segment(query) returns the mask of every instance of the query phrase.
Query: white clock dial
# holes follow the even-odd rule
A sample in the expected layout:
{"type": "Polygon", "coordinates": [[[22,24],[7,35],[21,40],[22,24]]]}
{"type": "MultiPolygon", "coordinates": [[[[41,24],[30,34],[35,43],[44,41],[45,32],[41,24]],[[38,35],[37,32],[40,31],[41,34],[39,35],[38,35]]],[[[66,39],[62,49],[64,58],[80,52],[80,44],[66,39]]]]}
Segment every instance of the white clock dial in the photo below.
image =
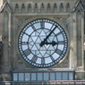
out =
{"type": "Polygon", "coordinates": [[[65,55],[67,51],[68,41],[67,36],[63,28],[57,23],[51,20],[47,19],[39,19],[35,20],[27,24],[22,30],[19,36],[19,50],[22,57],[30,64],[37,67],[49,67],[54,65],[58,63],[65,55]]]}

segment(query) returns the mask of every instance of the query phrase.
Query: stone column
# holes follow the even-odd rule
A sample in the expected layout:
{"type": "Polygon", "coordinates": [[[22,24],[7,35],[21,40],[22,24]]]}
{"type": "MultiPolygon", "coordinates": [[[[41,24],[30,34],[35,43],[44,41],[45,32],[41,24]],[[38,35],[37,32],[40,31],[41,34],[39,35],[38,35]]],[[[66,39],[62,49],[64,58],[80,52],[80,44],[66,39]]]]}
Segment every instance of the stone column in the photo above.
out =
{"type": "MultiPolygon", "coordinates": [[[[84,37],[83,35],[84,39],[84,44],[85,42],[85,10],[84,12],[84,17],[83,19],[84,23],[83,21],[84,27],[84,37]]],[[[84,55],[83,59],[84,65],[83,63],[84,67],[84,71],[85,69],[85,45],[84,48],[84,55]]]]}
{"type": "Polygon", "coordinates": [[[9,33],[10,25],[9,27],[10,22],[10,18],[8,17],[10,17],[8,12],[6,11],[4,14],[4,18],[3,16],[4,20],[3,25],[4,23],[3,32],[3,39],[2,37],[3,41],[3,65],[2,74],[3,80],[7,81],[11,79],[10,76],[11,76],[10,73],[10,59],[9,52],[10,54],[9,49],[9,33]]]}
{"type": "Polygon", "coordinates": [[[70,59],[69,57],[70,64],[70,68],[76,68],[77,64],[77,43],[76,39],[77,41],[76,36],[77,36],[76,27],[76,13],[73,13],[73,17],[72,15],[73,19],[71,23],[70,21],[71,27],[72,28],[72,32],[71,36],[72,34],[70,41],[70,59]],[[73,24],[71,24],[72,23],[73,21],[73,24]]]}
{"type": "Polygon", "coordinates": [[[3,16],[1,12],[0,15],[0,81],[2,81],[2,74],[1,76],[3,65],[3,45],[2,38],[3,26],[3,16]]]}
{"type": "Polygon", "coordinates": [[[8,28],[9,26],[8,33],[9,33],[8,36],[8,47],[9,45],[8,49],[9,47],[8,51],[9,50],[8,54],[9,58],[9,67],[11,70],[11,56],[12,58],[11,51],[11,21],[12,17],[11,19],[11,13],[9,13],[9,17],[8,28]]]}
{"type": "Polygon", "coordinates": [[[12,21],[13,23],[11,32],[12,34],[11,42],[12,46],[11,45],[12,51],[11,49],[12,57],[11,59],[13,60],[11,60],[12,68],[15,68],[16,64],[16,58],[15,60],[16,56],[16,50],[15,46],[16,40],[16,35],[15,37],[16,33],[16,31],[17,25],[16,27],[17,22],[16,18],[13,14],[12,17],[12,21]]]}
{"type": "Polygon", "coordinates": [[[9,66],[9,65],[8,62],[9,64],[8,60],[9,62],[8,51],[8,37],[9,31],[8,30],[9,26],[8,28],[9,22],[8,24],[9,20],[9,16],[8,12],[5,12],[4,15],[4,22],[3,35],[3,50],[4,54],[3,52],[4,62],[4,68],[5,66],[4,71],[7,71],[9,66]]]}
{"type": "Polygon", "coordinates": [[[79,9],[77,12],[77,65],[78,67],[82,66],[82,13],[79,9]]]}
{"type": "Polygon", "coordinates": [[[81,32],[82,44],[82,65],[84,69],[84,64],[85,66],[84,61],[85,61],[84,58],[85,57],[84,54],[84,12],[83,12],[81,20],[81,32]]]}

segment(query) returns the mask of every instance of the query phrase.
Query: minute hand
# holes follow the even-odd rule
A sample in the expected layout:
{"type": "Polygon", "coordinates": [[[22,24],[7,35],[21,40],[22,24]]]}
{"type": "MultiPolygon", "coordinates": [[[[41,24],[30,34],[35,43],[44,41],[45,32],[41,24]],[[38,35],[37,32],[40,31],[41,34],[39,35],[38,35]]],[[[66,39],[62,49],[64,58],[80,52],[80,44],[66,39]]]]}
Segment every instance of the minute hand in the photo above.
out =
{"type": "Polygon", "coordinates": [[[46,41],[56,28],[57,27],[59,26],[55,26],[53,30],[48,34],[44,40],[44,43],[46,41]]]}
{"type": "Polygon", "coordinates": [[[57,27],[59,26],[55,26],[53,29],[46,37],[40,44],[41,48],[43,46],[49,37],[56,28],[57,27]]]}

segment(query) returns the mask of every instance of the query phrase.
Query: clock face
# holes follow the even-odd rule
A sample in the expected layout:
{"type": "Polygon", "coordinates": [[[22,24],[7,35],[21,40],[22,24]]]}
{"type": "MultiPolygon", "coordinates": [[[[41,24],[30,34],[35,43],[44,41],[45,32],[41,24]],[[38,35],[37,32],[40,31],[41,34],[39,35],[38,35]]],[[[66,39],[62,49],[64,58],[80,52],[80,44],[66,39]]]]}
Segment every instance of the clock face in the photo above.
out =
{"type": "Polygon", "coordinates": [[[47,19],[38,19],[36,20],[35,20],[27,24],[22,30],[19,36],[18,44],[19,48],[19,51],[22,57],[30,64],[37,67],[49,67],[54,65],[58,63],[59,63],[60,60],[62,60],[62,57],[63,59],[67,51],[68,41],[67,36],[63,28],[57,23],[51,20],[47,19]]]}

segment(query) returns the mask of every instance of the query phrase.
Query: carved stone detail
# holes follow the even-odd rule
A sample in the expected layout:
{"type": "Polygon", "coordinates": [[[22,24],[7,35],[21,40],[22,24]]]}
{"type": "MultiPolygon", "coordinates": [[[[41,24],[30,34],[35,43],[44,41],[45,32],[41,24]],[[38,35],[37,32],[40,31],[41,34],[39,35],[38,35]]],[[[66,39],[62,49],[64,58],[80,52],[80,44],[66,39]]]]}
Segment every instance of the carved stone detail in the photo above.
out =
{"type": "Polygon", "coordinates": [[[25,60],[20,56],[17,54],[16,65],[15,69],[16,68],[20,68],[18,69],[23,68],[29,68],[29,64],[24,63],[27,61],[23,61],[25,60]]]}
{"type": "Polygon", "coordinates": [[[16,17],[16,24],[18,29],[22,24],[22,23],[26,22],[26,21],[31,19],[31,16],[30,18],[26,17],[16,17]]]}
{"type": "Polygon", "coordinates": [[[57,65],[58,68],[68,68],[69,66],[69,59],[67,57],[62,63],[58,64],[57,65]]]}
{"type": "Polygon", "coordinates": [[[59,21],[63,23],[62,24],[66,25],[67,23],[68,16],[64,17],[55,17],[53,18],[59,21]]]}

